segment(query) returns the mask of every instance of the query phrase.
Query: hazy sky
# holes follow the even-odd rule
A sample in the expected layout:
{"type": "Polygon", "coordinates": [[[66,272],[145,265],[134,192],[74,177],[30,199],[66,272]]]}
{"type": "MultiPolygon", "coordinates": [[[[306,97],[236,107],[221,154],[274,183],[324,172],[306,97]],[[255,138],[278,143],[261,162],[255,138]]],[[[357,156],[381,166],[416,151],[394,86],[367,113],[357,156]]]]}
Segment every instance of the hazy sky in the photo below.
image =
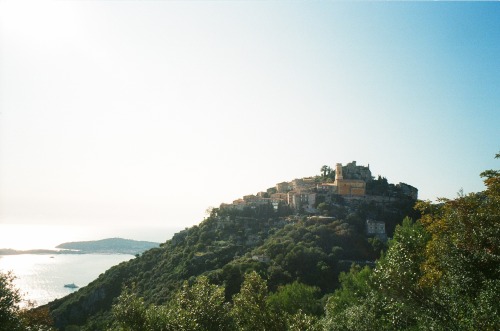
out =
{"type": "Polygon", "coordinates": [[[101,224],[185,227],[201,222],[206,208],[266,189],[281,181],[318,174],[321,166],[356,160],[394,183],[405,182],[418,188],[421,199],[453,198],[461,188],[467,193],[484,189],[479,173],[488,168],[499,168],[493,157],[500,149],[500,3],[426,2],[361,2],[351,3],[328,1],[0,1],[0,223],[101,224]]]}

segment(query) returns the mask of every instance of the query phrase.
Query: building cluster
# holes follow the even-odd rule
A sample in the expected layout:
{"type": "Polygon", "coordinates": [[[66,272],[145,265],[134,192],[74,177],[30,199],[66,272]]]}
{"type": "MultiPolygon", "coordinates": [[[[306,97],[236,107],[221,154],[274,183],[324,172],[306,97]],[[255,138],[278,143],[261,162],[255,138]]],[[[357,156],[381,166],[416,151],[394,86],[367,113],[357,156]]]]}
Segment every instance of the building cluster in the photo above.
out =
{"type": "MultiPolygon", "coordinates": [[[[335,177],[333,181],[323,177],[307,177],[293,180],[290,182],[282,182],[264,192],[260,192],[255,195],[247,195],[240,199],[235,200],[230,204],[222,204],[220,208],[230,208],[241,210],[247,207],[253,207],[261,205],[272,205],[276,210],[280,205],[285,205],[297,211],[302,211],[306,213],[314,214],[318,212],[316,209],[317,205],[318,197],[323,196],[322,201],[329,201],[335,195],[340,196],[347,200],[368,200],[378,202],[384,202],[388,197],[379,197],[367,195],[366,186],[373,178],[369,166],[360,166],[354,161],[343,166],[340,162],[336,164],[334,172],[335,177]]],[[[418,193],[417,189],[404,183],[401,183],[395,186],[406,195],[416,199],[418,193]]]]}

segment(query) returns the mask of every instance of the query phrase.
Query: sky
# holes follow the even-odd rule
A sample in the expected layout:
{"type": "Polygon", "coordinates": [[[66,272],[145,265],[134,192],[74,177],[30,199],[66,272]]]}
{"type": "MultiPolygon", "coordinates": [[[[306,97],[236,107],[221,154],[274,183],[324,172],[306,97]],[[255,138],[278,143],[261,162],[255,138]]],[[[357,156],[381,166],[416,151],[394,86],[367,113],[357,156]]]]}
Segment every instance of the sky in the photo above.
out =
{"type": "Polygon", "coordinates": [[[202,222],[207,208],[270,188],[279,182],[320,174],[320,166],[355,161],[361,165],[369,165],[374,176],[382,175],[393,183],[404,182],[419,188],[419,199],[454,198],[461,189],[466,193],[484,190],[480,171],[499,168],[494,156],[500,149],[500,2],[387,2],[281,1],[0,1],[0,224],[71,225],[92,228],[103,227],[182,228],[202,222]]]}

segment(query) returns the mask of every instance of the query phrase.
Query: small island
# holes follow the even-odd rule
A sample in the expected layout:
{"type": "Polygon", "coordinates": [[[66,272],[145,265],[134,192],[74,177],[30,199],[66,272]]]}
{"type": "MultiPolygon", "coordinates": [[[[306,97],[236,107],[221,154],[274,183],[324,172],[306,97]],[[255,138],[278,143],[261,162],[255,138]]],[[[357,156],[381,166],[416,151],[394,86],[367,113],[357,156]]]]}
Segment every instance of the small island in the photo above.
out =
{"type": "Polygon", "coordinates": [[[87,241],[69,242],[60,244],[55,248],[66,250],[76,251],[82,253],[98,253],[121,254],[132,254],[132,255],[141,253],[152,248],[158,247],[160,243],[145,241],[138,241],[120,238],[109,238],[95,241],[87,241]]]}

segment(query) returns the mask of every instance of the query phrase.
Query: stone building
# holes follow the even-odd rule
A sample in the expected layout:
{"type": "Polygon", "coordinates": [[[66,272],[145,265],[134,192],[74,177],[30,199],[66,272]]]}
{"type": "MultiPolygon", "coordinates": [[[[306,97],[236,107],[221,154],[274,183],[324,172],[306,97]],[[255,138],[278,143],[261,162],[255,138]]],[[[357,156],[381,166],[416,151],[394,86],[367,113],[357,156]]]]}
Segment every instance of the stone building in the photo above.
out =
{"type": "MultiPolygon", "coordinates": [[[[343,168],[341,163],[336,163],[336,174],[334,184],[337,188],[336,194],[342,195],[353,196],[364,196],[366,193],[366,184],[365,180],[359,179],[344,179],[343,172],[343,168]]],[[[355,166],[355,161],[353,163],[355,166]]],[[[371,172],[370,177],[371,179],[371,172]]]]}
{"type": "Polygon", "coordinates": [[[307,177],[306,178],[294,179],[292,182],[292,189],[295,191],[305,190],[314,188],[316,185],[314,179],[315,178],[307,177]]]}
{"type": "Polygon", "coordinates": [[[288,199],[288,194],[286,193],[275,193],[271,195],[271,199],[276,200],[285,201],[285,203],[288,199]]]}
{"type": "Polygon", "coordinates": [[[367,235],[377,237],[382,240],[387,240],[387,236],[385,228],[385,222],[381,221],[377,221],[369,219],[367,219],[366,222],[366,231],[367,235]]]}
{"type": "Polygon", "coordinates": [[[316,193],[310,192],[302,192],[292,191],[288,193],[288,197],[287,201],[289,205],[293,208],[297,210],[302,209],[309,212],[313,212],[315,211],[314,207],[316,202],[316,193]]]}
{"type": "Polygon", "coordinates": [[[337,192],[337,185],[333,183],[319,183],[321,184],[317,184],[316,188],[318,192],[325,193],[329,193],[336,194],[337,192]]]}
{"type": "Polygon", "coordinates": [[[292,190],[292,184],[289,182],[283,182],[276,184],[276,189],[277,193],[286,193],[292,190]]]}

